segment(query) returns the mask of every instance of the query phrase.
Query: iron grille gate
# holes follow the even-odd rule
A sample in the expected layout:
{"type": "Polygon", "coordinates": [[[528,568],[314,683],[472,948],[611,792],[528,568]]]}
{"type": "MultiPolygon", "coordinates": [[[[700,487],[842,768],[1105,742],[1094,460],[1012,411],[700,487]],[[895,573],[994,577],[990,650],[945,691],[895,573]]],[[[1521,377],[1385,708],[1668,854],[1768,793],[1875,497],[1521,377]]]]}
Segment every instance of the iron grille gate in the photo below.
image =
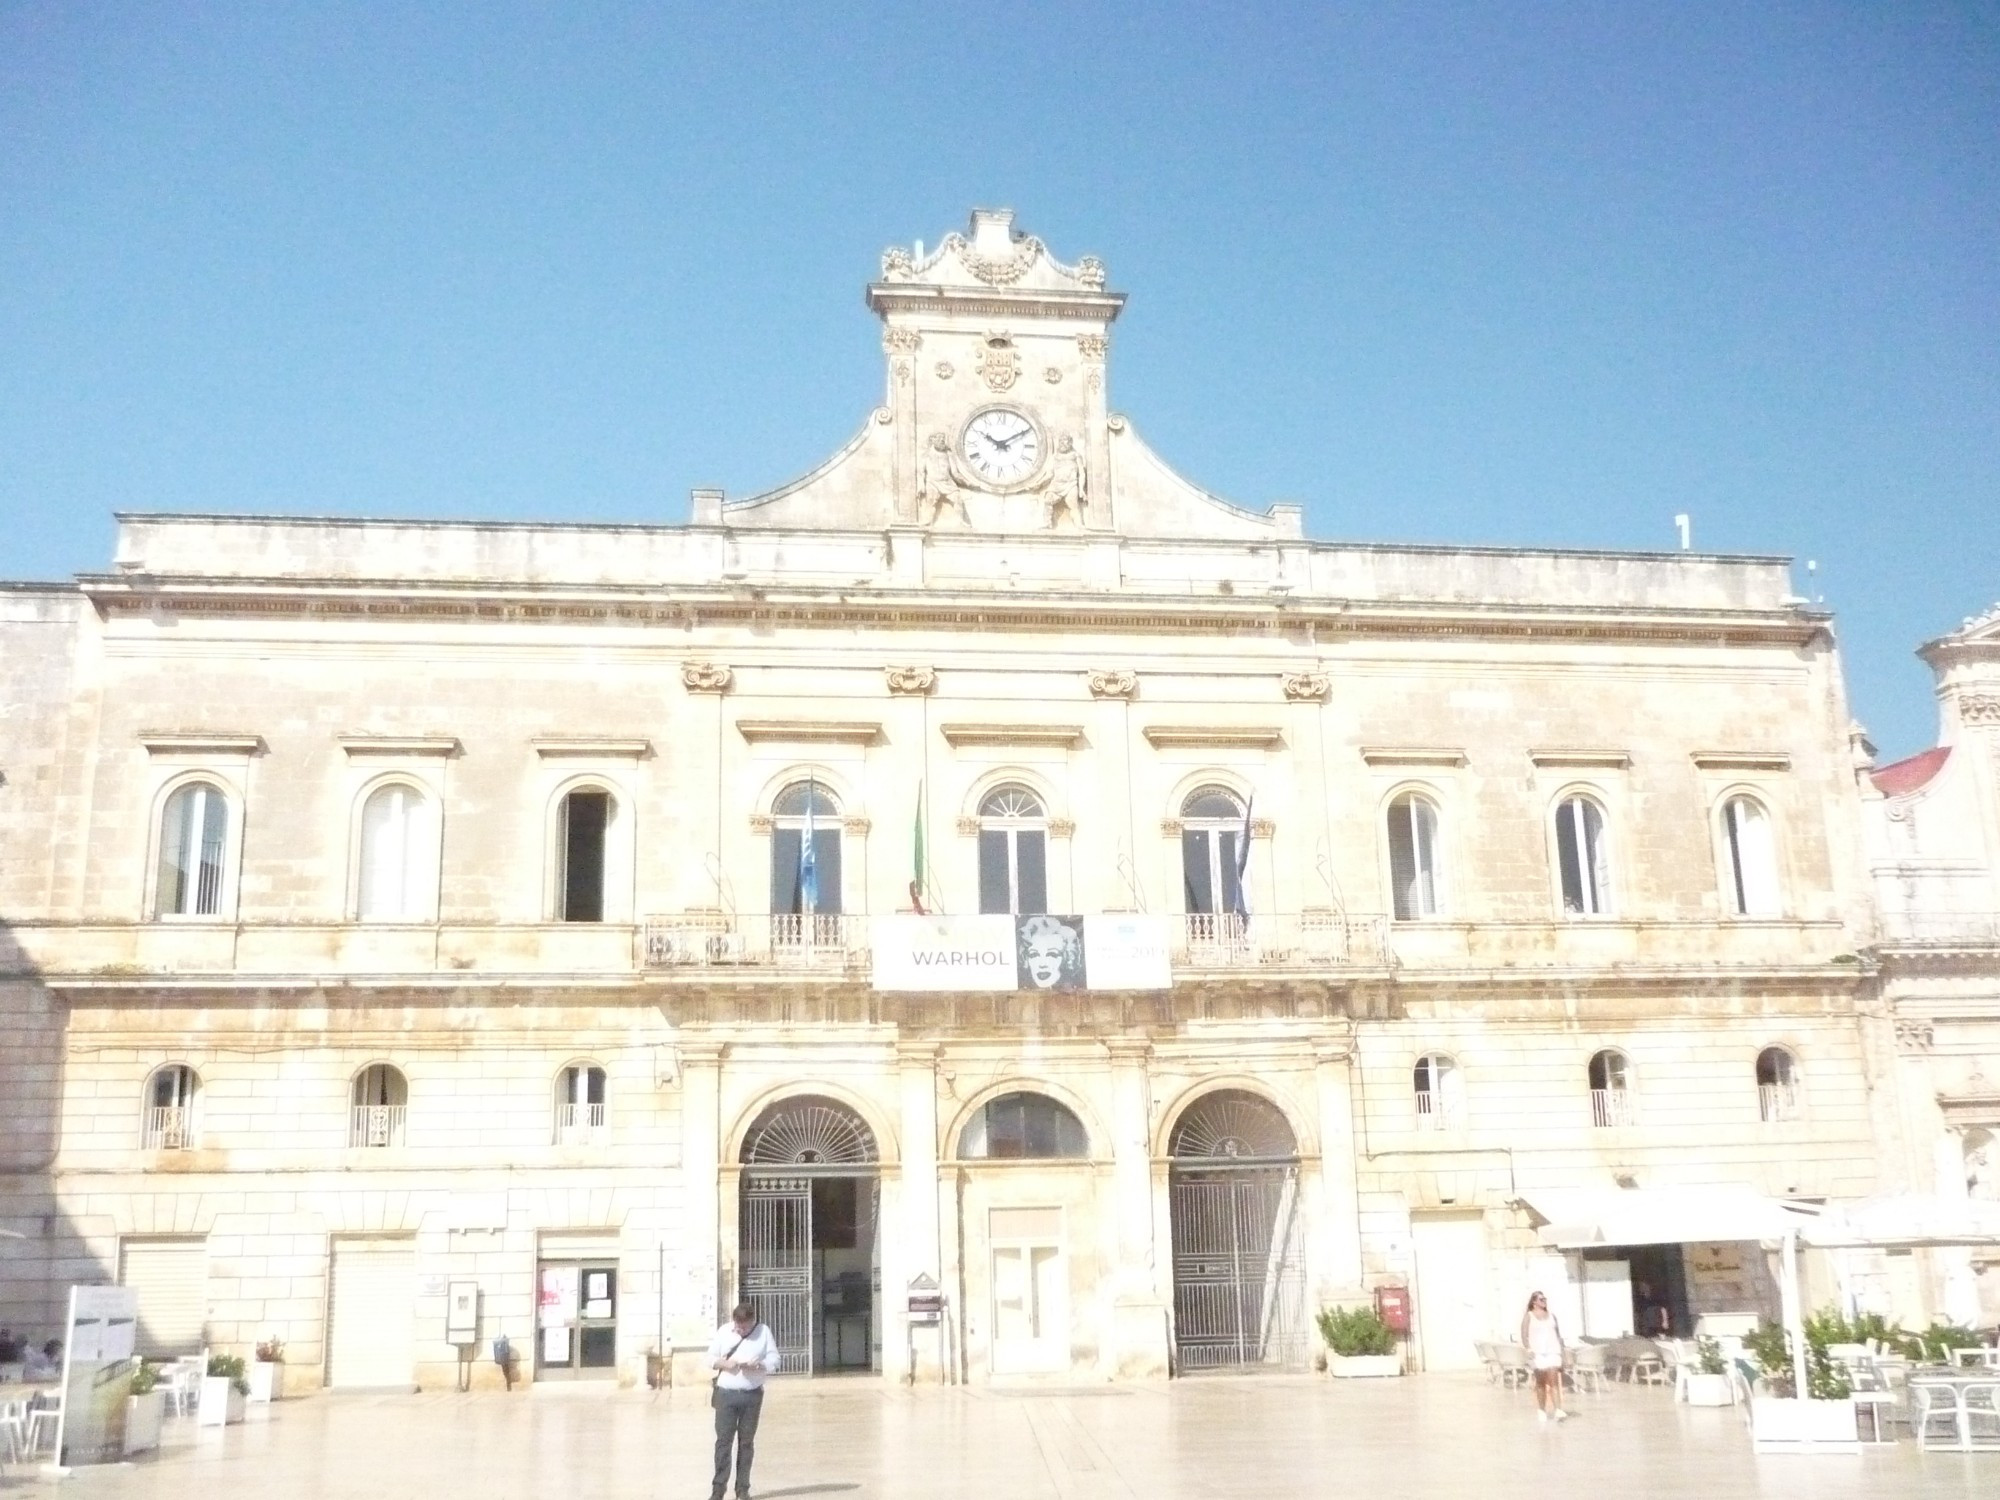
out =
{"type": "Polygon", "coordinates": [[[812,1183],[810,1177],[746,1173],[741,1191],[739,1297],[756,1305],[760,1319],[769,1327],[781,1353],[781,1369],[787,1372],[812,1373],[814,1349],[812,1250],[812,1183]]]}
{"type": "Polygon", "coordinates": [[[1298,1166],[1291,1164],[1173,1168],[1170,1182],[1177,1365],[1183,1371],[1262,1367],[1302,1370],[1307,1364],[1302,1226],[1298,1200],[1298,1166]]]}

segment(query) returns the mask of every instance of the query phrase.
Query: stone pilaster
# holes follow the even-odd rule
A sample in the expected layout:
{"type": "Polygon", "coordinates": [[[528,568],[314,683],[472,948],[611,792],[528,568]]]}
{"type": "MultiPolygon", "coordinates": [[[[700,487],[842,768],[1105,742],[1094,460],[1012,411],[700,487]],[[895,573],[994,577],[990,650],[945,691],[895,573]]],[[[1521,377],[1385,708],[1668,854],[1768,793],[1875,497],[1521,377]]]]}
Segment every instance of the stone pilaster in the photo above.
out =
{"type": "Polygon", "coordinates": [[[720,1074],[724,1048],[718,1043],[682,1041],[679,1048],[682,1079],[682,1164],[685,1211],[680,1278],[668,1291],[670,1336],[674,1347],[674,1383],[697,1384],[706,1378],[704,1354],[729,1293],[722,1287],[720,1229],[720,1074]]]}
{"type": "MultiPolygon", "coordinates": [[[[896,1260],[899,1274],[893,1284],[885,1273],[883,1291],[884,1373],[893,1379],[935,1383],[944,1379],[947,1355],[942,1326],[909,1327],[907,1316],[907,1287],[920,1275],[942,1285],[944,1281],[941,1252],[938,1129],[938,1049],[930,1043],[901,1045],[897,1052],[901,1112],[902,1174],[896,1260]]],[[[955,1318],[960,1310],[948,1307],[947,1318],[955,1318]]]]}
{"type": "Polygon", "coordinates": [[[1169,1373],[1169,1332],[1170,1284],[1164,1284],[1155,1233],[1156,1187],[1151,1148],[1150,1044],[1133,1038],[1109,1043],[1112,1084],[1111,1124],[1113,1167],[1111,1206],[1117,1225],[1117,1262],[1112,1284],[1112,1317],[1107,1350],[1110,1379],[1159,1378],[1169,1373]]]}
{"type": "Polygon", "coordinates": [[[1306,1171],[1309,1274],[1315,1307],[1358,1292],[1364,1281],[1359,1229],[1358,1182],[1353,1125],[1352,1072],[1354,1065],[1351,1035],[1344,1033],[1315,1038],[1314,1047],[1320,1157],[1316,1171],[1306,1171]]]}

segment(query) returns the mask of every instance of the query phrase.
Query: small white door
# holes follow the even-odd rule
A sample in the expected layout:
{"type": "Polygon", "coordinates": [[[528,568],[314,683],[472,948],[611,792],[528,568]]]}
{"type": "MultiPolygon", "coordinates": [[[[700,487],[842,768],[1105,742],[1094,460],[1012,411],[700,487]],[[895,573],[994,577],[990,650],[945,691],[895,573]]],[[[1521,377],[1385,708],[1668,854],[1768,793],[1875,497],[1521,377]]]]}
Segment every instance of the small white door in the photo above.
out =
{"type": "Polygon", "coordinates": [[[328,1385],[335,1387],[409,1388],[414,1382],[414,1314],[415,1292],[414,1248],[409,1240],[337,1240],[333,1243],[328,1346],[328,1385]]]}
{"type": "Polygon", "coordinates": [[[990,1216],[992,1312],[991,1369],[996,1373],[1026,1373],[1067,1369],[1069,1320],[1066,1258],[1062,1245],[1062,1210],[1048,1209],[993,1209],[990,1216]]]}
{"type": "Polygon", "coordinates": [[[1488,1297],[1489,1273],[1484,1221],[1477,1215],[1414,1218],[1411,1225],[1415,1259],[1415,1310],[1424,1370],[1435,1371],[1475,1368],[1480,1364],[1475,1344],[1493,1337],[1488,1297]]]}
{"type": "Polygon", "coordinates": [[[1591,1260],[1582,1261],[1582,1324],[1579,1333],[1592,1338],[1610,1339],[1633,1334],[1633,1299],[1630,1262],[1625,1260],[1591,1260]]]}

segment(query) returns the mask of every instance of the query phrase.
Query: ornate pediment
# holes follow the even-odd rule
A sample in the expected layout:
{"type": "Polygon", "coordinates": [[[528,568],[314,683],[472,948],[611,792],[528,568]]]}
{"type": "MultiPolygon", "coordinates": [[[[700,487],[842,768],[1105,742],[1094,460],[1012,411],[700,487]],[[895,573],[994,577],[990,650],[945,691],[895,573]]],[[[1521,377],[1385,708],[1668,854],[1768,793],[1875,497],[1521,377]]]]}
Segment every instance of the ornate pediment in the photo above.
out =
{"type": "Polygon", "coordinates": [[[1012,210],[974,210],[968,235],[948,233],[927,256],[922,249],[897,246],[883,252],[882,283],[933,286],[953,286],[1102,293],[1107,278],[1103,261],[1087,255],[1072,265],[1057,260],[1037,236],[1014,234],[1012,210]]]}

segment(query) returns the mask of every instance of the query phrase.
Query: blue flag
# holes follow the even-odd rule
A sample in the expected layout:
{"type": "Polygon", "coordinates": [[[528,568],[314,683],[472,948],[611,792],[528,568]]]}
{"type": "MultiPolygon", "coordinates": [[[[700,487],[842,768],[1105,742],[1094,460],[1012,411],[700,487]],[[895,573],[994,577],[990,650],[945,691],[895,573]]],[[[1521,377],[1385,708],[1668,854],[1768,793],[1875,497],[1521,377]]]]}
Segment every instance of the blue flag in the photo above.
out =
{"type": "Polygon", "coordinates": [[[1246,930],[1249,922],[1246,883],[1252,835],[1252,810],[1254,806],[1254,789],[1246,800],[1245,809],[1235,852],[1235,913],[1241,920],[1246,930]]]}
{"type": "Polygon", "coordinates": [[[801,836],[798,871],[798,888],[800,912],[807,915],[814,914],[817,906],[817,875],[815,841],[814,806],[816,799],[816,785],[809,780],[806,816],[801,836]]]}

